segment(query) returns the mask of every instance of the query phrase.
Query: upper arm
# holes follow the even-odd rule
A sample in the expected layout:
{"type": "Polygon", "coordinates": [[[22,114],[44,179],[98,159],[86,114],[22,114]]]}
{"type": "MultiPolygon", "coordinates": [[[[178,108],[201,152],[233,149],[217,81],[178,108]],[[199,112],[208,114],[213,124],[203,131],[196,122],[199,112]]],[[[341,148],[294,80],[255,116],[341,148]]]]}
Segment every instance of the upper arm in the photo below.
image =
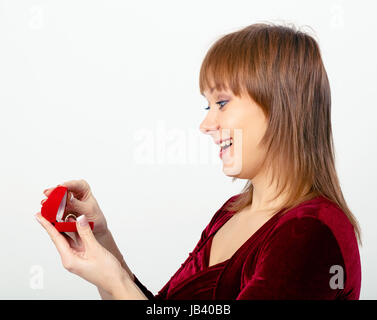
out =
{"type": "Polygon", "coordinates": [[[340,265],[345,276],[345,266],[339,245],[330,228],[318,219],[309,217],[290,219],[277,228],[267,240],[258,259],[254,273],[241,290],[237,299],[334,299],[340,290],[329,284],[334,274],[330,269],[333,265],[340,265]]]}

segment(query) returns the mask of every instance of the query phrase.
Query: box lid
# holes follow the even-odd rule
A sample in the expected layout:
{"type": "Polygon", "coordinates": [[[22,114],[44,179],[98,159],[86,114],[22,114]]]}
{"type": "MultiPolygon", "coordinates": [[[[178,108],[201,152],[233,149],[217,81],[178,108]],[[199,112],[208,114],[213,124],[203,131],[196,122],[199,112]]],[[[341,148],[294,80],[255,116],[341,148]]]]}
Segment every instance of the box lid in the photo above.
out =
{"type": "Polygon", "coordinates": [[[67,187],[63,186],[58,186],[51,192],[47,199],[43,202],[41,210],[41,215],[49,221],[52,222],[62,222],[62,220],[66,205],[68,191],[67,187]]]}

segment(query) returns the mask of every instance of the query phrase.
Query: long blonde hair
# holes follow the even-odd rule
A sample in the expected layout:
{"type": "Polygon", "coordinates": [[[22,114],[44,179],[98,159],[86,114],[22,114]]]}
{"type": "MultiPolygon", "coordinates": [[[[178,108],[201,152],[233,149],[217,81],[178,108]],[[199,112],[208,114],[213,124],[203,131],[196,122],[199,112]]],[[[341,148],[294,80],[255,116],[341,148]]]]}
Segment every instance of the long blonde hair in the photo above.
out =
{"type": "MultiPolygon", "coordinates": [[[[288,199],[282,206],[284,213],[302,202],[321,195],[338,205],[347,216],[353,226],[358,241],[361,246],[361,231],[357,220],[348,207],[342,193],[335,166],[335,157],[331,121],[331,94],[327,74],[323,64],[319,47],[314,38],[292,26],[286,26],[262,23],[256,23],[237,31],[224,35],[213,44],[205,56],[200,70],[199,85],[201,94],[214,83],[216,89],[230,89],[237,97],[244,91],[260,106],[268,119],[268,127],[264,136],[260,143],[268,149],[263,164],[270,168],[272,173],[271,183],[277,176],[278,196],[287,189],[288,199]]],[[[231,203],[229,209],[238,211],[252,203],[253,183],[249,179],[237,200],[231,203]]]]}

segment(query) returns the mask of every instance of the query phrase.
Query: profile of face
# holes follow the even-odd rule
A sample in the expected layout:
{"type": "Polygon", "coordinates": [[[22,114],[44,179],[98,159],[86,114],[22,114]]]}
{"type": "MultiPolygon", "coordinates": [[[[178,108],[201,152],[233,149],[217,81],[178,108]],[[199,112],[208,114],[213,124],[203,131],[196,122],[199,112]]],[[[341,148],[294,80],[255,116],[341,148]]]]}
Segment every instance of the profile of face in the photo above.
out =
{"type": "Polygon", "coordinates": [[[251,179],[257,175],[260,169],[260,166],[265,156],[265,151],[259,144],[267,128],[267,119],[261,107],[247,94],[242,94],[236,97],[230,90],[226,89],[219,91],[215,89],[212,91],[206,90],[202,93],[208,102],[208,111],[204,119],[200,125],[200,131],[211,136],[217,145],[221,141],[226,142],[222,144],[226,149],[220,153],[223,164],[223,171],[226,175],[236,177],[242,179],[251,179]]]}

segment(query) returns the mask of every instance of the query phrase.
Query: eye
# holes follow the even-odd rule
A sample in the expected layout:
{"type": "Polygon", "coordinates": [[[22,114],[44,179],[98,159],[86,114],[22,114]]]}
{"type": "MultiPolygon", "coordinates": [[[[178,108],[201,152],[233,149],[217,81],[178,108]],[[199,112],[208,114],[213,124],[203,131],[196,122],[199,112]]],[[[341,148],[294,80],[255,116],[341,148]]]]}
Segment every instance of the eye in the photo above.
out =
{"type": "Polygon", "coordinates": [[[222,100],[224,101],[219,101],[215,103],[220,105],[220,107],[219,109],[222,109],[228,101],[226,100],[222,100]],[[222,104],[225,103],[224,105],[222,104]]]}
{"type": "MultiPolygon", "coordinates": [[[[228,101],[229,100],[224,100],[216,102],[216,104],[220,105],[219,109],[222,109],[225,105],[228,101]],[[223,104],[224,102],[225,104],[223,104]]],[[[209,110],[210,108],[209,106],[205,108],[205,110],[209,110]]]]}

